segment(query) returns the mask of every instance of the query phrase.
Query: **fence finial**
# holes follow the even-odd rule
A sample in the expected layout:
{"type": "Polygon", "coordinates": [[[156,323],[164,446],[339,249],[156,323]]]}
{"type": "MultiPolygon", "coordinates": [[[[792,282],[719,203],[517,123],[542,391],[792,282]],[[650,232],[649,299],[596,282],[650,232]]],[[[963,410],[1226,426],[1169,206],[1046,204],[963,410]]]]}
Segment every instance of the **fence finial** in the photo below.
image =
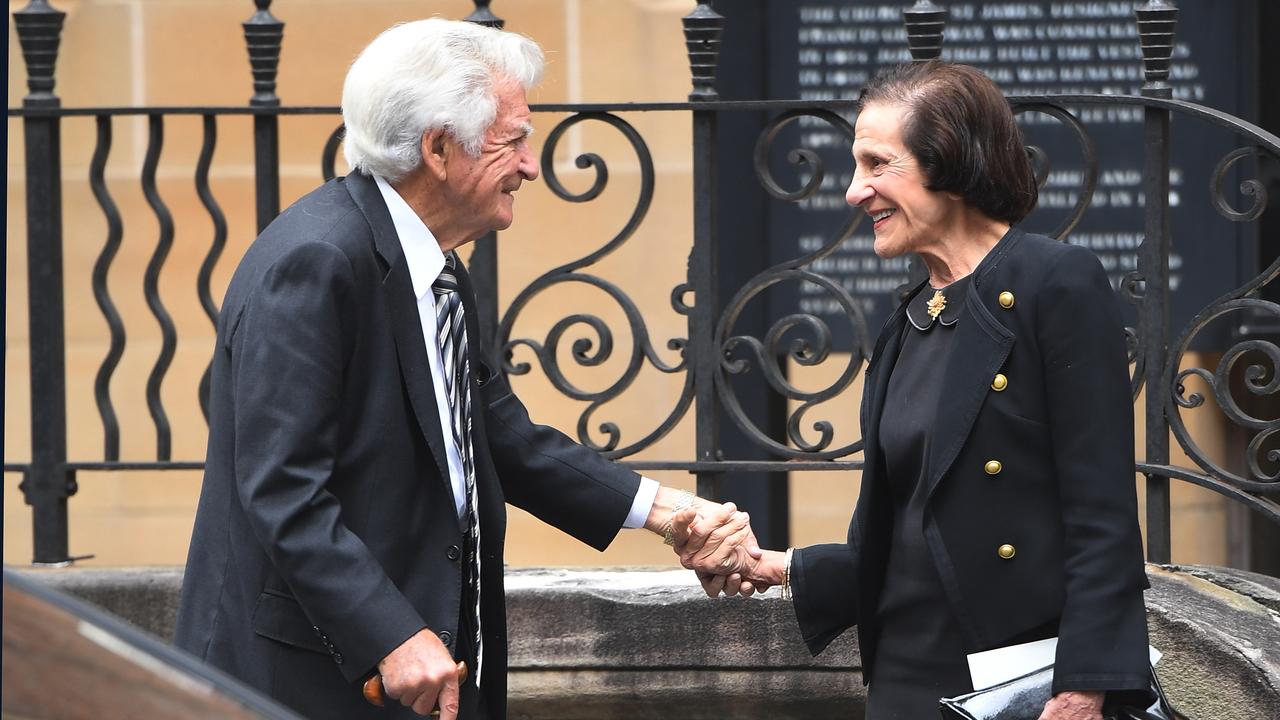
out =
{"type": "Polygon", "coordinates": [[[1138,7],[1134,10],[1143,59],[1145,82],[1142,91],[1167,91],[1171,88],[1168,83],[1172,56],[1174,48],[1174,39],[1178,10],[1170,0],[1150,0],[1145,4],[1138,7]]]}
{"type": "Polygon", "coordinates": [[[475,7],[474,11],[464,20],[480,25],[497,29],[503,29],[505,21],[494,14],[489,7],[491,0],[473,0],[475,7]]]}
{"type": "Polygon", "coordinates": [[[944,30],[949,13],[946,9],[935,4],[929,0],[917,0],[912,8],[902,10],[906,27],[908,46],[914,61],[922,61],[939,58],[942,50],[944,30]]]}
{"type": "Polygon", "coordinates": [[[55,84],[54,72],[60,44],[60,34],[67,14],[50,6],[47,0],[31,0],[27,6],[13,13],[15,28],[19,38],[28,72],[28,85],[30,93],[23,100],[24,107],[57,107],[61,103],[53,91],[55,84]]]}
{"type": "Polygon", "coordinates": [[[272,107],[280,105],[280,100],[276,93],[276,81],[283,37],[284,23],[270,13],[271,0],[254,0],[258,10],[243,24],[244,32],[254,79],[254,94],[250,100],[250,105],[272,107]]]}
{"type": "Polygon", "coordinates": [[[714,86],[719,57],[720,41],[725,19],[713,9],[708,0],[700,0],[697,7],[688,15],[682,19],[691,69],[693,88],[688,100],[718,100],[718,94],[714,86]]]}

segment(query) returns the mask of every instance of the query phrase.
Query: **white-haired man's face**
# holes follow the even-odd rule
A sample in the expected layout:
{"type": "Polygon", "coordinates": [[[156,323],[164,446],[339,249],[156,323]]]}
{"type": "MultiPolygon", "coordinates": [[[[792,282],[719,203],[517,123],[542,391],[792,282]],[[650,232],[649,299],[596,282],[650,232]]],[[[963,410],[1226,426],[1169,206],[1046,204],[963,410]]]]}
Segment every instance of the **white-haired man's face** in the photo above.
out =
{"type": "Polygon", "coordinates": [[[507,229],[514,219],[514,193],[525,180],[533,181],[539,175],[538,162],[528,140],[532,132],[531,117],[524,90],[517,82],[501,81],[494,87],[497,106],[496,118],[486,131],[481,151],[476,157],[459,150],[449,153],[446,169],[445,190],[457,215],[468,225],[467,240],[473,240],[490,231],[507,229]]]}

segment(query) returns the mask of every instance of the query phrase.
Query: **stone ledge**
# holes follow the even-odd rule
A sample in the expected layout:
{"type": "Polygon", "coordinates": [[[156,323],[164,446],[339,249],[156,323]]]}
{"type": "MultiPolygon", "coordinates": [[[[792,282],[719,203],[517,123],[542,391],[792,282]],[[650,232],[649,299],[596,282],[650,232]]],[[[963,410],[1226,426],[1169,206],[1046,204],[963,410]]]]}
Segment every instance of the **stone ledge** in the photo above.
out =
{"type": "Polygon", "coordinates": [[[511,667],[714,668],[776,669],[813,668],[860,670],[855,633],[848,633],[818,658],[812,658],[804,646],[789,603],[782,601],[776,588],[759,598],[712,600],[705,595],[689,571],[526,569],[511,569],[506,576],[511,667]]]}
{"type": "Polygon", "coordinates": [[[841,671],[738,669],[564,671],[539,671],[516,667],[509,675],[509,717],[513,720],[600,720],[610,718],[633,720],[762,719],[812,720],[816,718],[864,718],[865,690],[857,674],[841,671]]]}
{"type": "Polygon", "coordinates": [[[1263,603],[1280,599],[1280,579],[1224,568],[1163,566],[1147,566],[1152,586],[1146,596],[1151,643],[1166,655],[1157,668],[1171,702],[1191,717],[1218,720],[1256,720],[1263,717],[1280,718],[1280,611],[1263,603]]]}
{"type": "Polygon", "coordinates": [[[183,574],[181,567],[150,567],[34,569],[11,567],[27,576],[107,610],[137,627],[171,643],[177,611],[183,574]]]}
{"type": "MultiPolygon", "coordinates": [[[[509,569],[507,576],[511,664],[510,713],[513,718],[601,719],[614,717],[657,720],[738,717],[780,718],[862,717],[865,699],[855,638],[848,632],[816,660],[804,649],[790,606],[773,591],[758,599],[709,600],[689,572],[666,570],[509,569]]],[[[1146,595],[1152,643],[1165,654],[1158,670],[1171,698],[1189,718],[1228,720],[1280,717],[1280,579],[1230,569],[1148,565],[1152,588],[1146,595]]],[[[161,637],[170,638],[181,581],[180,568],[73,569],[27,570],[23,573],[96,604],[161,637]]]]}

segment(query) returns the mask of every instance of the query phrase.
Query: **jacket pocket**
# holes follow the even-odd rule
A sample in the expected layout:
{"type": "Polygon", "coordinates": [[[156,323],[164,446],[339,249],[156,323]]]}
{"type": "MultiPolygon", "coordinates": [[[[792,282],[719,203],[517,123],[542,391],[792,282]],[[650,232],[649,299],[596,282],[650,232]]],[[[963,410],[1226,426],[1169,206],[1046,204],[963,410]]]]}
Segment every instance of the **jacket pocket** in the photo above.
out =
{"type": "Polygon", "coordinates": [[[323,654],[329,654],[320,637],[320,631],[311,623],[295,599],[268,591],[261,592],[255,606],[252,624],[253,630],[257,635],[303,649],[323,654]]]}

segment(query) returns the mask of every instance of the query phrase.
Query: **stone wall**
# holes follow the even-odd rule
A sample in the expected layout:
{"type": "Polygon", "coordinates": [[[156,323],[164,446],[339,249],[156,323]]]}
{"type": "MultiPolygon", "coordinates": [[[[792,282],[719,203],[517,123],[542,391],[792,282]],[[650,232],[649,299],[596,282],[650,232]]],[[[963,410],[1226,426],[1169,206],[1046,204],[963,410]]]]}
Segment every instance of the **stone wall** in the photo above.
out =
{"type": "MultiPolygon", "coordinates": [[[[574,720],[617,718],[775,718],[862,718],[865,697],[856,642],[849,632],[816,660],[803,648],[790,606],[773,591],[762,598],[712,601],[702,594],[691,574],[684,571],[513,569],[507,575],[511,647],[511,717],[574,720]]],[[[1191,566],[1147,566],[1152,585],[1146,596],[1152,643],[1165,654],[1158,668],[1170,698],[1191,719],[1226,720],[1280,717],[1280,579],[1227,569],[1191,566]]],[[[147,569],[29,571],[29,575],[94,603],[163,638],[171,634],[182,571],[176,569],[147,569]]]]}

